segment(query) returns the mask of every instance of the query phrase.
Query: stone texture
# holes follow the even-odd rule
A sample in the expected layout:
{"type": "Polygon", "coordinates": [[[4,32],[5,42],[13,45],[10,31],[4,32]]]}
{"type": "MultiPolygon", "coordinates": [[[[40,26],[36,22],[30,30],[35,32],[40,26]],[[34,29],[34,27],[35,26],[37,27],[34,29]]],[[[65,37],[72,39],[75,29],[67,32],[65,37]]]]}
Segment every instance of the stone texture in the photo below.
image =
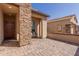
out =
{"type": "MultiPolygon", "coordinates": [[[[69,44],[59,41],[58,41],[51,39],[33,39],[32,38],[31,43],[32,44],[20,47],[7,46],[10,45],[12,45],[12,43],[10,43],[10,40],[8,43],[6,42],[5,41],[3,46],[0,46],[0,55],[7,56],[5,55],[12,56],[18,56],[16,55],[23,56],[74,56],[78,48],[78,46],[69,44]],[[50,42],[50,43],[49,44],[49,42],[50,42]],[[6,44],[7,44],[7,45],[6,45],[6,44]]],[[[13,42],[13,41],[12,40],[12,42],[13,42]]]]}
{"type": "Polygon", "coordinates": [[[19,16],[20,28],[20,43],[19,41],[20,45],[21,46],[22,46],[30,43],[31,35],[31,24],[32,26],[31,17],[31,4],[27,4],[29,3],[25,4],[19,4],[19,14],[20,12],[19,16]]]}

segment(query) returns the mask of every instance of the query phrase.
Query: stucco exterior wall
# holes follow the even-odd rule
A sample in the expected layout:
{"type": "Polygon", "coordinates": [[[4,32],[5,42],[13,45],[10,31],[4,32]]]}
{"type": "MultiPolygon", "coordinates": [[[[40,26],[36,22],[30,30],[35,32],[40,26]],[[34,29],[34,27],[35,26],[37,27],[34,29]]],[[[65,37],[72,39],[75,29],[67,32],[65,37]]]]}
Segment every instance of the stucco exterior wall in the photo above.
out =
{"type": "Polygon", "coordinates": [[[72,23],[73,33],[71,34],[77,34],[77,29],[78,27],[77,26],[78,24],[76,20],[75,19],[77,18],[73,17],[72,18],[70,21],[72,23]]]}
{"type": "Polygon", "coordinates": [[[42,26],[41,30],[42,29],[41,33],[42,31],[42,38],[46,38],[47,36],[47,19],[46,18],[42,18],[41,24],[42,24],[41,28],[42,26]]]}
{"type": "Polygon", "coordinates": [[[0,10],[0,44],[1,44],[4,38],[2,37],[4,37],[3,34],[3,15],[1,9],[0,10]]]}
{"type": "Polygon", "coordinates": [[[37,13],[33,12],[32,13],[32,17],[39,18],[44,18],[46,17],[37,13]]]}
{"type": "Polygon", "coordinates": [[[19,7],[18,9],[18,13],[16,15],[16,38],[18,42],[20,38],[19,37],[19,30],[20,32],[19,27],[19,7]]]}
{"type": "Polygon", "coordinates": [[[69,34],[65,35],[67,34],[58,34],[48,33],[48,38],[51,38],[64,41],[75,43],[79,44],[79,35],[75,35],[69,34]]]}
{"type": "Polygon", "coordinates": [[[34,18],[38,18],[37,21],[39,18],[40,21],[39,22],[40,26],[39,24],[40,28],[39,31],[41,32],[39,34],[41,38],[46,38],[47,36],[47,17],[44,16],[36,13],[32,13],[32,17],[34,18]]]}
{"type": "Polygon", "coordinates": [[[77,17],[73,16],[70,21],[71,22],[76,25],[77,25],[77,21],[75,20],[76,18],[77,17]]]}
{"type": "Polygon", "coordinates": [[[37,37],[44,38],[48,37],[47,36],[47,19],[45,18],[39,18],[41,19],[37,18],[32,18],[34,22],[35,20],[35,28],[37,35],[37,37]]]}
{"type": "Polygon", "coordinates": [[[49,32],[52,33],[50,32],[55,33],[68,34],[76,34],[77,28],[77,23],[76,18],[77,17],[73,16],[70,18],[68,18],[69,16],[66,18],[68,19],[60,18],[62,19],[52,20],[51,23],[49,19],[48,23],[48,27],[47,25],[48,32],[49,32]],[[67,33],[66,30],[66,26],[64,26],[68,24],[70,24],[70,30],[69,28],[70,32],[71,33],[67,33]],[[58,21],[57,22],[57,20],[58,20],[58,21]]]}
{"type": "Polygon", "coordinates": [[[47,23],[47,29],[48,33],[52,33],[50,32],[55,33],[65,33],[65,25],[67,24],[71,24],[69,19],[65,19],[67,20],[62,20],[58,21],[50,22],[47,23]],[[59,27],[61,27],[61,30],[59,30],[59,27]]]}

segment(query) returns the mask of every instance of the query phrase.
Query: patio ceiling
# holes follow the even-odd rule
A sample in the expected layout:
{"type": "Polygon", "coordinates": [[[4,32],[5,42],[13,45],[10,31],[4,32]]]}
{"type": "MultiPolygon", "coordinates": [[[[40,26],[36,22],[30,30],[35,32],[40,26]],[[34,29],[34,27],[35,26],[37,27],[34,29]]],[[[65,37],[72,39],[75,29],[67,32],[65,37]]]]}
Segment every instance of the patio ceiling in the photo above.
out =
{"type": "Polygon", "coordinates": [[[18,7],[15,6],[10,4],[6,4],[2,3],[4,4],[0,4],[0,7],[4,13],[17,13],[18,11],[18,7]]]}

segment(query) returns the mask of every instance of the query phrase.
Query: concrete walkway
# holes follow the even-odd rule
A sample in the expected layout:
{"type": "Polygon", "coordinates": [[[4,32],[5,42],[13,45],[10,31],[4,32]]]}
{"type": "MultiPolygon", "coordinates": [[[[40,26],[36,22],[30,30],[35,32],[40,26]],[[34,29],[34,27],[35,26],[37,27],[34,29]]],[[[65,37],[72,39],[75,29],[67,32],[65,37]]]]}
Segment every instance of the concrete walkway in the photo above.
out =
{"type": "MultiPolygon", "coordinates": [[[[75,55],[75,53],[78,48],[78,46],[73,45],[62,42],[58,41],[51,39],[53,40],[49,39],[33,39],[32,38],[31,43],[32,44],[21,47],[17,47],[5,46],[6,45],[0,46],[0,55],[4,55],[2,56],[7,55],[14,56],[18,55],[21,56],[19,55],[24,56],[70,56],[71,54],[71,56],[75,55]]],[[[7,44],[9,43],[4,43],[7,44]]]]}

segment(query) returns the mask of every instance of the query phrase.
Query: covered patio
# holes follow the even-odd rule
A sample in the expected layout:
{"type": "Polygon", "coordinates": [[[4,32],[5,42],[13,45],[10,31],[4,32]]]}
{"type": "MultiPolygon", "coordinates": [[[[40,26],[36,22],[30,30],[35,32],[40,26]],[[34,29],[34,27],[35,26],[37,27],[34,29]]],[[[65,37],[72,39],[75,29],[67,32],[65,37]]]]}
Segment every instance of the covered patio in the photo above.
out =
{"type": "Polygon", "coordinates": [[[6,45],[11,42],[16,42],[16,44],[14,43],[11,45],[15,44],[14,45],[18,44],[19,46],[23,46],[29,44],[31,44],[30,40],[34,37],[39,38],[46,38],[47,36],[47,19],[48,15],[45,14],[38,11],[39,10],[31,9],[31,4],[26,4],[18,3],[20,4],[15,4],[9,3],[11,4],[7,3],[2,3],[4,4],[0,4],[0,44],[7,42],[6,45]]]}
{"type": "Polygon", "coordinates": [[[43,13],[38,11],[39,10],[32,9],[32,37],[42,38],[46,38],[47,36],[47,18],[49,16],[43,13]]]}

